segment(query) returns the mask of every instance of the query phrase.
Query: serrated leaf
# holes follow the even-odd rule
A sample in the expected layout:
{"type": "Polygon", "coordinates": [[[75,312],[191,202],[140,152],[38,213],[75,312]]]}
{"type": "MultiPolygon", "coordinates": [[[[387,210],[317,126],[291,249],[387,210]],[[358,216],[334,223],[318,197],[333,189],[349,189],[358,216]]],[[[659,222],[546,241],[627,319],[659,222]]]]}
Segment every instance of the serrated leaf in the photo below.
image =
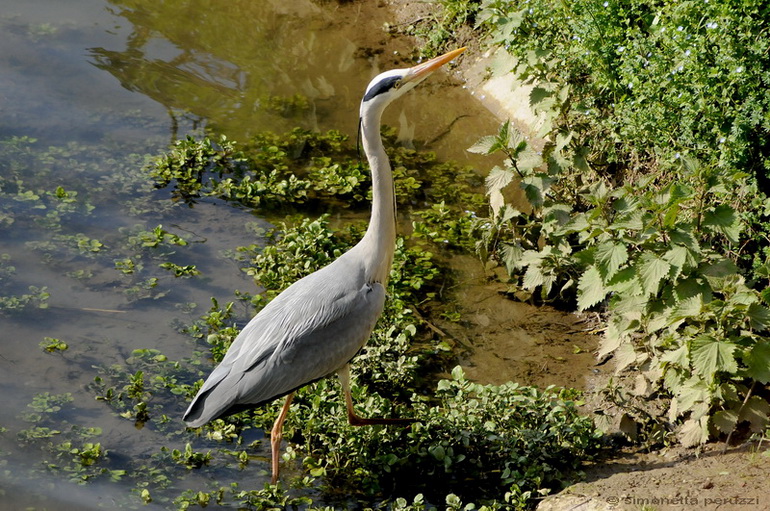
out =
{"type": "Polygon", "coordinates": [[[544,88],[540,87],[534,87],[530,93],[530,106],[533,107],[540,103],[546,99],[552,96],[552,92],[544,88]]]}
{"type": "Polygon", "coordinates": [[[490,154],[494,152],[498,149],[498,146],[496,145],[497,137],[492,135],[488,135],[481,138],[477,142],[467,149],[468,152],[479,154],[490,154]]]}
{"type": "Polygon", "coordinates": [[[497,166],[490,171],[485,181],[488,195],[489,195],[490,206],[493,212],[493,216],[497,217],[501,209],[506,204],[502,193],[502,189],[512,182],[514,175],[513,171],[497,166]]]}
{"type": "Polygon", "coordinates": [[[723,234],[730,242],[734,243],[738,242],[742,226],[738,216],[733,208],[728,205],[720,205],[705,212],[703,219],[702,226],[710,230],[723,234]]]}
{"type": "Polygon", "coordinates": [[[694,419],[689,419],[683,423],[678,432],[677,436],[681,444],[685,447],[693,447],[707,442],[709,437],[708,430],[708,417],[704,416],[696,420],[694,419]]]}
{"type": "Polygon", "coordinates": [[[698,254],[700,251],[700,246],[690,228],[676,228],[669,231],[669,236],[672,243],[683,246],[698,254]]]}
{"type": "Polygon", "coordinates": [[[545,279],[538,264],[536,265],[531,264],[527,268],[522,280],[522,287],[527,290],[533,291],[539,286],[543,285],[545,279]]]}
{"type": "Polygon", "coordinates": [[[675,365],[682,368],[687,368],[689,365],[688,351],[687,347],[683,345],[675,350],[668,351],[663,354],[660,358],[661,362],[664,362],[675,365]]]}
{"type": "Polygon", "coordinates": [[[714,376],[717,371],[723,371],[731,373],[735,373],[738,369],[734,354],[736,347],[734,343],[723,341],[708,335],[701,335],[693,340],[691,350],[690,356],[694,372],[703,376],[709,381],[712,381],[714,376]]]}
{"type": "Polygon", "coordinates": [[[703,305],[703,298],[701,293],[680,301],[674,308],[670,318],[672,322],[687,318],[696,317],[701,313],[703,305]]]}
{"type": "Polygon", "coordinates": [[[689,251],[685,246],[675,245],[663,255],[663,259],[671,265],[670,277],[672,280],[676,280],[684,269],[692,267],[696,264],[689,251]]]}
{"type": "Polygon", "coordinates": [[[743,362],[747,367],[746,372],[747,376],[763,384],[770,384],[770,342],[759,342],[752,347],[742,358],[743,362]]]}
{"type": "Polygon", "coordinates": [[[643,215],[642,211],[637,209],[621,215],[610,225],[610,229],[615,230],[619,230],[621,229],[638,231],[644,228],[643,215]]]}
{"type": "Polygon", "coordinates": [[[543,205],[545,194],[556,180],[556,179],[543,175],[536,175],[532,176],[528,176],[522,179],[520,185],[530,203],[534,206],[539,207],[543,205]]]}
{"type": "Polygon", "coordinates": [[[760,292],[760,296],[763,302],[766,304],[770,305],[770,286],[768,286],[760,292]]]}
{"type": "Polygon", "coordinates": [[[635,268],[631,267],[618,271],[606,284],[607,289],[611,292],[631,296],[637,296],[641,295],[641,286],[637,277],[635,268]]]}
{"type": "Polygon", "coordinates": [[[727,277],[739,272],[735,263],[728,259],[722,259],[705,267],[702,271],[704,275],[712,277],[727,277]]]}
{"type": "Polygon", "coordinates": [[[503,243],[501,245],[501,254],[503,263],[504,263],[509,274],[512,274],[523,267],[522,261],[523,250],[520,244],[516,243],[515,244],[503,243]]]}
{"type": "Polygon", "coordinates": [[[701,378],[697,376],[693,376],[686,381],[678,385],[670,387],[675,390],[678,403],[678,408],[677,413],[680,415],[692,409],[697,405],[706,401],[709,395],[709,389],[707,383],[701,378]]]}
{"type": "Polygon", "coordinates": [[[751,426],[751,430],[755,432],[760,432],[764,431],[768,423],[768,416],[770,413],[770,404],[764,399],[758,396],[751,396],[747,402],[741,407],[739,414],[739,422],[748,421],[751,426]]]}
{"type": "Polygon", "coordinates": [[[657,294],[660,281],[668,274],[670,267],[669,263],[653,254],[645,253],[641,257],[636,266],[639,280],[642,286],[643,293],[647,295],[653,294],[657,294]]]}
{"type": "Polygon", "coordinates": [[[765,331],[770,325],[770,309],[758,303],[752,303],[748,306],[747,313],[747,318],[749,319],[752,329],[759,331],[765,331]]]}
{"type": "Polygon", "coordinates": [[[605,330],[598,350],[597,357],[600,360],[610,353],[614,351],[620,346],[624,336],[616,322],[610,322],[605,330]]]}
{"type": "Polygon", "coordinates": [[[596,304],[605,298],[607,291],[604,286],[602,277],[598,269],[592,265],[581,275],[578,284],[578,297],[577,302],[578,310],[582,311],[596,304]]]}
{"type": "Polygon", "coordinates": [[[595,257],[605,281],[615,275],[618,270],[628,259],[628,253],[625,245],[613,242],[604,242],[596,246],[595,257]]]}
{"type": "Polygon", "coordinates": [[[615,359],[616,363],[615,372],[618,373],[636,362],[636,353],[631,343],[627,342],[620,345],[615,351],[615,359]]]}
{"type": "Polygon", "coordinates": [[[719,431],[725,434],[728,434],[732,432],[737,424],[738,420],[738,413],[734,410],[721,410],[712,415],[712,423],[719,431]]]}

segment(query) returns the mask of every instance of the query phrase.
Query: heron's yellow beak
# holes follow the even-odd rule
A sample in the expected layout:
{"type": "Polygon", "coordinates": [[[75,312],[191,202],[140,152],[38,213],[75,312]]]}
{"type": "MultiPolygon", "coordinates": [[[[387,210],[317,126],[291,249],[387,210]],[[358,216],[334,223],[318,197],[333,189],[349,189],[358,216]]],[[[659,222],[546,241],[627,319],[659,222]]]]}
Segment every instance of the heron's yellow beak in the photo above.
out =
{"type": "Polygon", "coordinates": [[[409,69],[409,70],[402,80],[406,82],[415,81],[418,82],[443,65],[449,62],[466,50],[466,47],[462,47],[417,65],[409,69]]]}

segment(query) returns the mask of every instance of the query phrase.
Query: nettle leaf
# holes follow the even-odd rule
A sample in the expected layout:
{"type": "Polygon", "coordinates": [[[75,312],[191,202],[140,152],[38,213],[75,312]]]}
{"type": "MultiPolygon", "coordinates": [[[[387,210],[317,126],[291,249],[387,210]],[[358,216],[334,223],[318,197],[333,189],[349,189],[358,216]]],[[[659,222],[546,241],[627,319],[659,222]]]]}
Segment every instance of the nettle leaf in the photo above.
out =
{"type": "Polygon", "coordinates": [[[643,293],[647,295],[652,294],[657,294],[660,281],[667,275],[670,269],[670,264],[664,260],[651,253],[644,253],[641,257],[636,266],[643,293]]]}
{"type": "Polygon", "coordinates": [[[677,400],[677,414],[680,415],[692,409],[697,405],[706,401],[709,396],[709,389],[707,383],[701,378],[697,376],[693,376],[683,383],[671,387],[675,392],[677,400]]]}
{"type": "Polygon", "coordinates": [[[738,243],[742,225],[736,212],[730,205],[720,205],[706,212],[703,219],[702,226],[714,232],[723,234],[731,243],[738,243]]]}
{"type": "Polygon", "coordinates": [[[752,396],[741,408],[739,414],[739,422],[748,421],[751,426],[751,430],[755,432],[760,432],[764,431],[768,423],[768,416],[770,413],[770,404],[764,399],[758,396],[752,396]]]}
{"type": "Polygon", "coordinates": [[[639,231],[644,228],[644,216],[642,211],[637,209],[630,212],[619,215],[612,223],[609,227],[612,230],[624,230],[639,231]]]}
{"type": "Polygon", "coordinates": [[[581,275],[578,284],[578,297],[577,302],[578,310],[582,311],[592,306],[601,301],[605,298],[607,291],[604,286],[602,277],[598,269],[592,265],[581,275]]]}
{"type": "Polygon", "coordinates": [[[674,308],[670,317],[672,322],[687,318],[696,317],[700,315],[703,307],[703,297],[701,293],[680,301],[674,308]]]}
{"type": "Polygon", "coordinates": [[[693,339],[691,350],[691,360],[694,371],[704,377],[709,381],[712,381],[716,372],[721,371],[732,373],[737,372],[738,367],[735,359],[734,352],[737,346],[733,343],[721,340],[709,335],[702,335],[693,339]]]}
{"type": "Polygon", "coordinates": [[[501,190],[513,181],[514,175],[512,170],[503,168],[496,165],[490,172],[485,181],[490,203],[494,216],[497,217],[501,208],[506,204],[501,190]]]}
{"type": "Polygon", "coordinates": [[[488,135],[490,136],[485,136],[480,139],[467,150],[469,152],[479,154],[490,154],[501,148],[496,144],[497,140],[497,137],[492,135],[488,135]]]}
{"type": "Polygon", "coordinates": [[[743,362],[747,367],[746,372],[747,376],[763,384],[770,383],[770,342],[765,341],[755,344],[750,350],[746,352],[742,358],[743,362]]]}
{"type": "Polygon", "coordinates": [[[683,270],[694,267],[697,263],[687,248],[676,244],[663,255],[663,259],[671,265],[670,276],[672,280],[677,280],[683,270]]]}
{"type": "Polygon", "coordinates": [[[595,259],[599,264],[599,268],[604,276],[605,281],[615,275],[618,270],[628,259],[628,253],[625,245],[617,242],[603,242],[596,246],[595,259]]]}
{"type": "Polygon", "coordinates": [[[719,431],[725,434],[728,434],[734,430],[738,422],[738,413],[734,410],[721,410],[712,415],[712,423],[719,431]]]}
{"type": "Polygon", "coordinates": [[[556,179],[543,175],[536,175],[523,178],[520,185],[530,203],[534,206],[538,207],[543,205],[545,194],[556,180],[556,179]]]}
{"type": "Polygon", "coordinates": [[[606,283],[608,291],[620,294],[632,296],[637,296],[641,295],[642,290],[634,267],[630,267],[619,271],[606,283]]]}
{"type": "Polygon", "coordinates": [[[747,313],[747,318],[749,319],[752,329],[759,331],[765,331],[770,325],[770,309],[758,303],[752,303],[748,306],[747,313]]]}
{"type": "Polygon", "coordinates": [[[552,97],[553,93],[545,88],[537,86],[532,89],[530,93],[530,106],[533,107],[544,101],[549,98],[552,97]]]}
{"type": "Polygon", "coordinates": [[[517,270],[521,269],[524,265],[522,263],[522,256],[524,251],[519,243],[512,244],[508,243],[501,243],[501,254],[503,262],[504,263],[509,274],[513,274],[517,270]]]}
{"type": "Polygon", "coordinates": [[[527,290],[533,291],[539,286],[543,285],[545,281],[545,278],[539,266],[539,265],[530,264],[527,268],[522,280],[522,287],[527,290]]]}
{"type": "Polygon", "coordinates": [[[689,419],[683,423],[677,434],[677,436],[681,443],[685,447],[693,447],[707,442],[709,437],[708,428],[708,416],[704,416],[697,419],[689,419]]]}
{"type": "Polygon", "coordinates": [[[671,350],[664,353],[660,358],[661,362],[675,365],[677,367],[681,368],[685,368],[689,366],[688,353],[687,346],[683,345],[675,350],[671,350]]]}
{"type": "Polygon", "coordinates": [[[700,253],[700,247],[690,227],[681,227],[679,228],[674,228],[668,232],[671,242],[678,245],[683,246],[696,253],[700,253]]]}
{"type": "Polygon", "coordinates": [[[616,364],[615,372],[618,373],[630,365],[635,363],[637,358],[635,350],[630,342],[627,342],[622,344],[616,349],[614,353],[616,364]]]}

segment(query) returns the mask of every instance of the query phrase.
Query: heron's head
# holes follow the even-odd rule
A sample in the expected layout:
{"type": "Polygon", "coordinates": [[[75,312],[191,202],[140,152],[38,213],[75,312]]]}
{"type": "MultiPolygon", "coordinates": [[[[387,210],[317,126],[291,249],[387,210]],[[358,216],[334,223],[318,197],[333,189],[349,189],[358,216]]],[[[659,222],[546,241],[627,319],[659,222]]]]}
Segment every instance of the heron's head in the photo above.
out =
{"type": "Polygon", "coordinates": [[[366,108],[378,107],[380,111],[391,102],[412,89],[434,71],[452,60],[467,48],[463,47],[434,58],[410,68],[389,70],[376,76],[369,84],[364,95],[361,106],[361,116],[366,108]]]}

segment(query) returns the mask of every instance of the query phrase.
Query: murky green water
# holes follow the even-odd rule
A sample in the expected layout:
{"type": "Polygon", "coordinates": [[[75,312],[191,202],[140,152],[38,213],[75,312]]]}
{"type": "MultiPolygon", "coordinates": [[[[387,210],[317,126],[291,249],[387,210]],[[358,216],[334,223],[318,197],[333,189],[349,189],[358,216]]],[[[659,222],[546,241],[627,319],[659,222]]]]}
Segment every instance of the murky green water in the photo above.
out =
{"type": "MultiPolygon", "coordinates": [[[[196,344],[178,329],[207,311],[211,297],[232,301],[234,289],[253,292],[254,282],[244,277],[226,251],[259,241],[253,227],[267,227],[265,220],[215,201],[203,201],[191,209],[171,202],[167,190],[154,190],[141,170],[148,154],[156,154],[174,139],[208,126],[239,141],[261,130],[283,131],[297,125],[313,129],[337,129],[354,136],[361,92],[372,75],[400,60],[392,48],[405,48],[379,29],[387,13],[378,7],[306,1],[194,0],[172,2],[77,0],[3,0],[0,12],[0,140],[4,147],[0,170],[6,181],[0,200],[0,296],[44,299],[47,308],[28,307],[0,315],[0,509],[41,508],[61,510],[142,506],[128,484],[100,476],[94,484],[78,485],[68,481],[79,476],[64,469],[49,447],[70,438],[87,438],[81,428],[98,427],[101,433],[87,439],[108,448],[111,471],[144,461],[169,442],[165,435],[119,418],[89,390],[98,369],[125,363],[135,349],[156,349],[174,359],[189,357],[196,344]],[[187,246],[164,246],[178,264],[196,264],[202,275],[181,280],[158,268],[146,268],[140,276],[122,274],[114,264],[137,250],[132,238],[160,227],[189,241],[187,246]],[[36,441],[20,441],[19,433],[40,424],[29,404],[42,393],[71,396],[58,413],[60,430],[36,441]],[[49,354],[39,344],[58,338],[70,348],[49,354]],[[307,98],[302,109],[282,98],[307,98]]],[[[387,113],[386,122],[399,128],[402,140],[409,144],[415,133],[443,157],[466,158],[464,150],[494,123],[471,106],[470,97],[459,87],[444,89],[437,78],[400,101],[387,113]]],[[[239,478],[260,487],[266,479],[264,463],[251,463],[239,478]]],[[[180,418],[185,402],[165,404],[171,430],[183,430],[180,418]]],[[[249,317],[244,306],[236,313],[242,325],[249,317]]],[[[202,476],[192,473],[188,482],[193,488],[202,476]]]]}

